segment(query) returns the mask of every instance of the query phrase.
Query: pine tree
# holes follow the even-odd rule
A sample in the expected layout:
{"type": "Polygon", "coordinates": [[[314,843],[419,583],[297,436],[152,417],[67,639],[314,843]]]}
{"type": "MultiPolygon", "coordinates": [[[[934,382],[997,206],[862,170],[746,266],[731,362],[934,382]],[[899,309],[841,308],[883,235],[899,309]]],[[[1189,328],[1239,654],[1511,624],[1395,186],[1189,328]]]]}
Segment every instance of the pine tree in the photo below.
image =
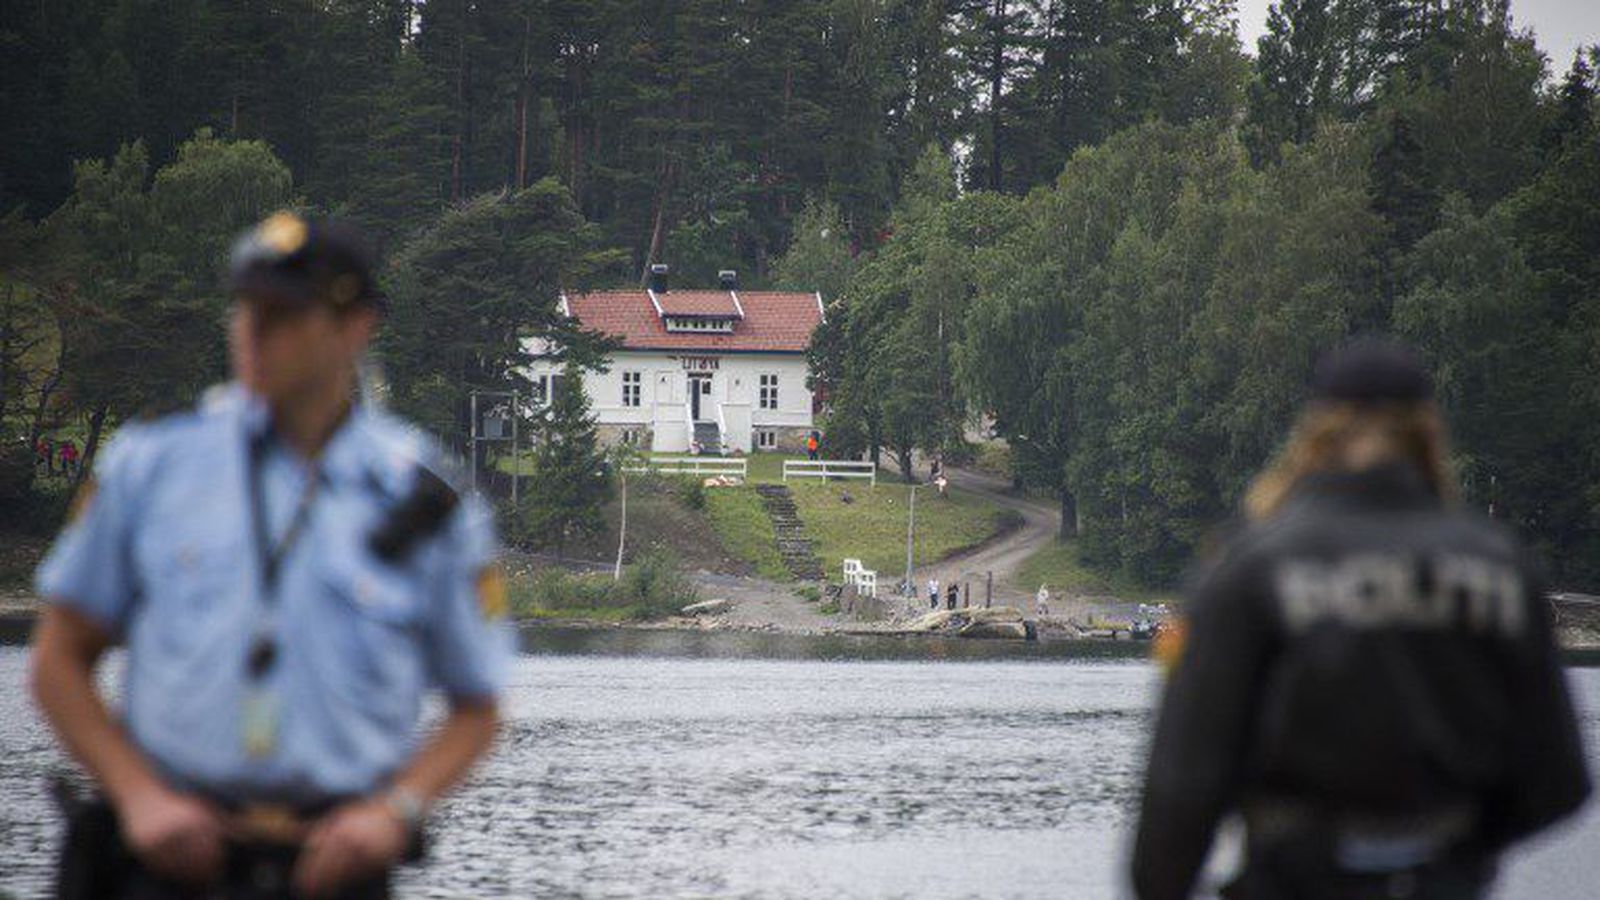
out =
{"type": "Polygon", "coordinates": [[[1330,0],[1282,0],[1268,10],[1267,32],[1258,41],[1257,79],[1249,86],[1245,138],[1256,165],[1277,161],[1283,143],[1303,143],[1313,136],[1319,118],[1331,112],[1338,65],[1330,0]]]}
{"type": "Polygon", "coordinates": [[[1391,245],[1396,251],[1406,252],[1420,239],[1434,229],[1438,221],[1440,197],[1432,186],[1421,146],[1413,136],[1410,122],[1403,112],[1395,111],[1388,115],[1382,139],[1374,154],[1370,168],[1373,209],[1389,223],[1391,245]]]}
{"type": "Polygon", "coordinates": [[[1592,70],[1581,54],[1577,54],[1555,97],[1555,118],[1549,127],[1546,137],[1547,150],[1553,155],[1560,155],[1570,147],[1581,146],[1594,130],[1596,88],[1592,70]]]}
{"type": "Polygon", "coordinates": [[[551,403],[535,426],[538,444],[534,455],[535,470],[520,509],[523,534],[536,547],[553,547],[560,557],[571,537],[596,534],[605,527],[600,510],[612,495],[612,477],[603,449],[599,446],[595,422],[576,366],[568,366],[564,377],[556,379],[551,403]]]}

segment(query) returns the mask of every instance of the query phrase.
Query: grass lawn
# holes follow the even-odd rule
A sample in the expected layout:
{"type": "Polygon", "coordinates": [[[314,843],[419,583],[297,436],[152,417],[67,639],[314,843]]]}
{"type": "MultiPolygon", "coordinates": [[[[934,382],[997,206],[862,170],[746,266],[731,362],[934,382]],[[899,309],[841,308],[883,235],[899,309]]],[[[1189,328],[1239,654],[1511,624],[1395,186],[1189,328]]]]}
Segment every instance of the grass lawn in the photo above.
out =
{"type": "Polygon", "coordinates": [[[746,562],[765,578],[783,581],[791,578],[777,550],[772,524],[761,505],[760,500],[753,488],[742,486],[706,489],[706,513],[724,549],[728,554],[746,562]]]}
{"type": "MultiPolygon", "coordinates": [[[[875,489],[860,481],[822,483],[817,481],[789,482],[799,514],[816,545],[816,551],[830,579],[838,580],[843,558],[859,558],[867,568],[878,571],[881,584],[895,584],[904,574],[909,486],[880,479],[875,489]],[[848,504],[841,499],[846,494],[852,499],[848,504]]],[[[929,488],[917,491],[915,548],[915,564],[921,566],[987,540],[1001,528],[1003,513],[1009,512],[973,494],[953,488],[947,500],[929,488]]]]}
{"type": "Polygon", "coordinates": [[[1177,592],[1171,589],[1153,588],[1137,584],[1123,577],[1103,575],[1088,568],[1080,561],[1076,542],[1052,542],[1023,562],[1013,580],[1013,588],[1035,592],[1041,583],[1046,584],[1053,595],[1063,593],[1116,597],[1131,602],[1153,603],[1174,601],[1177,592]]]}

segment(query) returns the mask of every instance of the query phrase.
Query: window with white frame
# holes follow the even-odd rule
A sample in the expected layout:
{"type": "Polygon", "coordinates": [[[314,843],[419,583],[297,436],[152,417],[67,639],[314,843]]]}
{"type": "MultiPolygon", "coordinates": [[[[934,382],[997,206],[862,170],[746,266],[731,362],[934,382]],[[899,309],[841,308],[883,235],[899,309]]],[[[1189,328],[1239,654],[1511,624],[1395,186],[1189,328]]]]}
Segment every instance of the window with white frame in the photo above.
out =
{"type": "Polygon", "coordinates": [[[534,407],[541,408],[549,404],[550,400],[549,385],[549,375],[538,375],[531,378],[531,402],[534,407]]]}
{"type": "Polygon", "coordinates": [[[620,442],[627,445],[637,445],[639,442],[640,433],[638,429],[622,429],[619,436],[620,442]]]}
{"type": "Polygon", "coordinates": [[[777,441],[776,431],[772,429],[762,429],[756,431],[756,445],[758,449],[775,449],[777,441]]]}
{"type": "Polygon", "coordinates": [[[641,395],[642,373],[637,371],[623,371],[622,376],[622,405],[626,407],[639,407],[641,403],[641,395]]]}
{"type": "Polygon", "coordinates": [[[761,374],[759,378],[759,408],[769,410],[776,410],[778,406],[778,376],[774,374],[761,374]]]}

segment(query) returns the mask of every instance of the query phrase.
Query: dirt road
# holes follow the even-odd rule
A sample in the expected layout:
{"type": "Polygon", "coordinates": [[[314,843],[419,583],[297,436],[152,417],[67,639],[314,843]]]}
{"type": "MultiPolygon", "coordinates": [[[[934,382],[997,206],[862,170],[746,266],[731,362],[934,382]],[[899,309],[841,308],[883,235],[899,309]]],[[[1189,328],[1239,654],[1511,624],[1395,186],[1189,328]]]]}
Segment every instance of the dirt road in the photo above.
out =
{"type": "MultiPolygon", "coordinates": [[[[927,585],[930,578],[936,578],[944,590],[953,578],[970,585],[972,601],[979,603],[992,572],[994,605],[1012,605],[1032,612],[1033,591],[1021,591],[1011,586],[1013,577],[1023,561],[1053,540],[1059,528],[1059,510],[1052,504],[1006,494],[1009,484],[1002,479],[965,469],[950,469],[948,477],[953,486],[972,492],[997,505],[1015,510],[1023,516],[1023,525],[1006,535],[966,553],[928,565],[919,565],[913,575],[921,603],[927,604],[927,585]]],[[[936,513],[937,506],[930,502],[926,508],[936,513]]]]}

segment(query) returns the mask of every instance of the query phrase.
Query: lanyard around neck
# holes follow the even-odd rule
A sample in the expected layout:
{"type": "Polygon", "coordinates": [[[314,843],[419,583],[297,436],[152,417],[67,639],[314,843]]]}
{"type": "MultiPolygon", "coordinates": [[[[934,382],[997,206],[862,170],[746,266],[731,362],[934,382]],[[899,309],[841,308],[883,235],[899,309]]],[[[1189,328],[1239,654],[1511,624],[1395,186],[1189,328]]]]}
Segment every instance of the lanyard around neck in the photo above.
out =
{"type": "Polygon", "coordinates": [[[286,530],[275,543],[271,538],[265,500],[264,478],[265,460],[268,438],[262,437],[253,441],[250,454],[249,483],[255,544],[263,590],[263,600],[268,606],[276,601],[276,586],[283,562],[298,543],[305,530],[321,481],[320,470],[314,461],[308,466],[296,506],[286,530]]]}

